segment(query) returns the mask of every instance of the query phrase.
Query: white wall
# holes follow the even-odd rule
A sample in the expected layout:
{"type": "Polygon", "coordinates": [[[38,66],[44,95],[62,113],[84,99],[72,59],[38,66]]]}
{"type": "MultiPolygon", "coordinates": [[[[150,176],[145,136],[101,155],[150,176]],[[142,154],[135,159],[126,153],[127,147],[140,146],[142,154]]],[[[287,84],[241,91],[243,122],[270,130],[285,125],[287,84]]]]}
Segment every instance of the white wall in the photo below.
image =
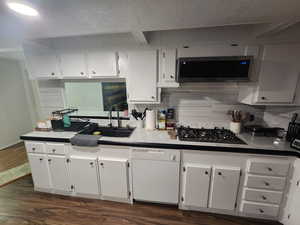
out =
{"type": "Polygon", "coordinates": [[[28,102],[29,98],[28,99],[29,89],[25,88],[26,79],[24,71],[22,69],[22,65],[17,61],[5,59],[0,59],[0,150],[19,141],[19,136],[27,132],[32,130],[34,117],[30,108],[29,108],[31,104],[28,102]]]}

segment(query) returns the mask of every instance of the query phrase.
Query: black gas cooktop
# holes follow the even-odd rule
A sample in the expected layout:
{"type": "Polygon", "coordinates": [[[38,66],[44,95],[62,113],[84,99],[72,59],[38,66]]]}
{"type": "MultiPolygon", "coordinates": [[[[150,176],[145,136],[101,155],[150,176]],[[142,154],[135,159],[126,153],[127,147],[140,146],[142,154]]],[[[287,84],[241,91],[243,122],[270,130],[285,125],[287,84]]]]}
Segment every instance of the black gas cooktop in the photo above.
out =
{"type": "Polygon", "coordinates": [[[177,133],[179,140],[184,141],[205,142],[219,143],[234,144],[246,144],[246,143],[236,136],[234,133],[227,129],[214,127],[214,129],[196,128],[185,127],[181,126],[181,127],[177,128],[177,133]]]}

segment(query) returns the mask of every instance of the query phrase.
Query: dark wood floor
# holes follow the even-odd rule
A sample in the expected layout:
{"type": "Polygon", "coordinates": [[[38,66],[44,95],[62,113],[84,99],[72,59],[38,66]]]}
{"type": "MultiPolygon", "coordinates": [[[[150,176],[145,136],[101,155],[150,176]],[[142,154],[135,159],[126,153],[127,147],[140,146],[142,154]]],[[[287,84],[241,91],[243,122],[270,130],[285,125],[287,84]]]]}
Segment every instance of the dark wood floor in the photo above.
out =
{"type": "Polygon", "coordinates": [[[28,161],[25,148],[24,143],[21,143],[2,150],[0,150],[0,172],[16,167],[23,164],[28,161]]]}
{"type": "Polygon", "coordinates": [[[139,203],[133,205],[97,200],[93,200],[53,195],[42,193],[34,192],[31,176],[27,176],[1,188],[0,189],[0,225],[20,225],[24,224],[29,225],[197,225],[280,225],[276,222],[240,218],[236,217],[196,212],[181,211],[174,207],[168,206],[163,206],[139,203]]]}

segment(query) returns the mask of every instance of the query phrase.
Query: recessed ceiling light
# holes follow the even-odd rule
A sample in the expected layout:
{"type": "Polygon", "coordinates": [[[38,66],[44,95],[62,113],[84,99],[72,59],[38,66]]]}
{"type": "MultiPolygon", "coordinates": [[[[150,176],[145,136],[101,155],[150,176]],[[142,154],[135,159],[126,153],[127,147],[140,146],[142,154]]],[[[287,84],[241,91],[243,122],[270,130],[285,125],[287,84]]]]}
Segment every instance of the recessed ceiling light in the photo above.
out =
{"type": "Polygon", "coordinates": [[[9,1],[8,3],[7,1],[7,6],[12,10],[18,13],[23,15],[35,17],[39,15],[39,12],[34,8],[28,4],[16,1],[9,1]]]}

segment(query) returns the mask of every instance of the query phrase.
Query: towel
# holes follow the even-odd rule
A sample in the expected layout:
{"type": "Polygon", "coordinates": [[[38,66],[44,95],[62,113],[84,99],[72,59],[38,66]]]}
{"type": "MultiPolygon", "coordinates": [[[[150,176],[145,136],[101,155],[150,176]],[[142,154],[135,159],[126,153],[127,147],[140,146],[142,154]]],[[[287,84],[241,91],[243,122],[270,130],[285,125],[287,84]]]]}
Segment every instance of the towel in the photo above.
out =
{"type": "Polygon", "coordinates": [[[77,146],[84,146],[93,147],[98,146],[98,141],[101,136],[99,135],[86,135],[78,134],[76,135],[70,139],[71,144],[77,146]]]}

